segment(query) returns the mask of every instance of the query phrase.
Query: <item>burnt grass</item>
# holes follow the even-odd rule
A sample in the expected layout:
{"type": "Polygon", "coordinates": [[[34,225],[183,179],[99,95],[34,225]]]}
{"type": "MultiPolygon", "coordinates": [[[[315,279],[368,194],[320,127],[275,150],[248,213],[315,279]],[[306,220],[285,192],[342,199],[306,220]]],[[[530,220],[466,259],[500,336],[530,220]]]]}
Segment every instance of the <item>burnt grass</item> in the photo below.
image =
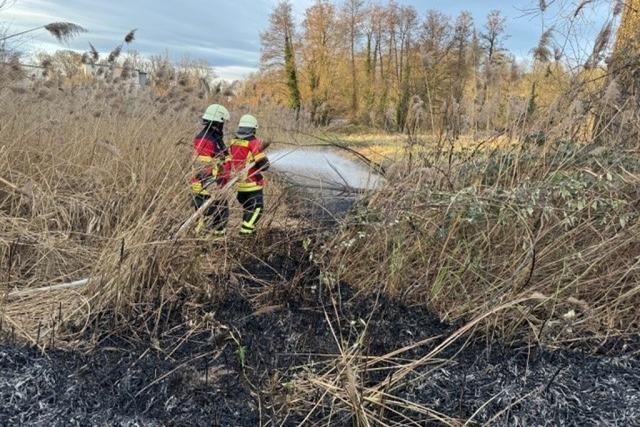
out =
{"type": "MultiPolygon", "coordinates": [[[[125,425],[188,425],[254,426],[271,421],[275,425],[297,425],[306,414],[287,411],[281,403],[285,381],[323,359],[319,354],[337,354],[337,348],[327,323],[323,308],[328,299],[321,295],[305,298],[292,297],[282,303],[279,309],[258,315],[246,296],[241,291],[231,293],[226,300],[215,308],[216,326],[181,343],[179,331],[163,339],[162,348],[172,348],[182,343],[170,357],[148,345],[131,345],[121,338],[111,338],[89,354],[58,350],[41,354],[38,350],[12,342],[6,331],[0,351],[0,425],[125,425]],[[280,379],[273,384],[275,373],[280,379]]],[[[598,356],[526,346],[487,345],[483,340],[461,341],[447,349],[441,357],[454,359],[445,365],[423,367],[395,394],[452,416],[467,418],[473,415],[478,424],[494,419],[495,425],[640,425],[640,363],[632,356],[598,356]]],[[[361,332],[358,320],[371,318],[363,354],[381,355],[430,336],[445,336],[456,327],[441,323],[427,312],[388,301],[354,296],[348,286],[340,288],[341,332],[347,340],[361,332]]],[[[405,357],[417,358],[434,346],[437,342],[413,351],[405,357]]],[[[347,416],[333,418],[331,425],[352,425],[352,420],[347,416]]],[[[324,420],[329,410],[320,408],[308,422],[324,420]]],[[[371,384],[381,381],[384,377],[365,376],[364,381],[371,384]]]]}
{"type": "MultiPolygon", "coordinates": [[[[322,372],[329,355],[340,353],[326,318],[347,343],[353,344],[363,332],[364,323],[369,322],[361,350],[364,356],[383,355],[432,336],[436,340],[401,355],[407,359],[419,359],[461,326],[444,324],[426,310],[387,299],[384,295],[362,296],[344,283],[329,290],[322,285],[299,240],[268,257],[268,265],[243,264],[244,279],[230,288],[223,301],[203,307],[202,311],[212,313],[210,324],[195,335],[187,335],[188,327],[177,318],[158,338],[140,342],[124,335],[106,337],[90,352],[51,350],[46,353],[13,341],[11,331],[0,331],[0,425],[66,426],[71,425],[158,426],[217,426],[300,425],[312,408],[286,404],[293,392],[286,385],[295,377],[310,372],[322,372]],[[277,305],[266,309],[260,298],[277,305]],[[305,269],[303,279],[292,285],[300,275],[301,268],[305,269]]],[[[437,357],[449,362],[419,367],[393,394],[462,420],[473,416],[474,423],[507,426],[569,425],[573,426],[640,425],[640,361],[629,351],[624,352],[614,345],[599,354],[575,351],[554,351],[517,341],[509,345],[477,336],[461,338],[437,357]]],[[[328,396],[303,425],[355,426],[348,412],[331,414],[331,400],[328,396]]],[[[367,373],[361,379],[365,386],[384,382],[386,373],[367,373]]],[[[387,424],[404,425],[401,419],[387,413],[387,424]]],[[[434,422],[421,422],[414,425],[439,425],[434,422]]]]}

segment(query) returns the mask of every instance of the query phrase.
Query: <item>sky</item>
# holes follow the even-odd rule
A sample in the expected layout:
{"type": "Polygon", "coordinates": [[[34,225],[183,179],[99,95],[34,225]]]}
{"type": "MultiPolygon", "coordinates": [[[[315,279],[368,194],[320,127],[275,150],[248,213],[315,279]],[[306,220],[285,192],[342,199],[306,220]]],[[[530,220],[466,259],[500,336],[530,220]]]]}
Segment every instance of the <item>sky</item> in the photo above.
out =
{"type": "MultiPolygon", "coordinates": [[[[58,43],[44,31],[35,32],[20,41],[19,49],[29,56],[41,50],[72,49],[86,52],[90,41],[100,52],[108,52],[120,43],[127,32],[137,27],[136,41],[130,46],[145,56],[167,52],[176,61],[186,56],[204,60],[213,65],[218,76],[230,80],[241,78],[257,70],[260,54],[260,32],[267,28],[269,12],[278,0],[183,0],[177,1],[139,0],[9,0],[12,4],[0,10],[0,24],[9,25],[9,34],[56,21],[69,21],[84,27],[90,31],[74,39],[67,45],[58,43]]],[[[538,41],[544,25],[548,27],[559,13],[568,13],[569,7],[560,12],[555,5],[571,4],[573,0],[547,0],[551,5],[544,20],[525,12],[536,6],[540,0],[446,0],[396,0],[400,4],[414,6],[422,18],[428,9],[437,9],[453,17],[463,10],[469,10],[473,15],[477,26],[481,26],[489,9],[500,9],[507,19],[505,46],[523,61],[538,41]]],[[[610,14],[605,0],[600,0],[596,6],[589,6],[576,32],[581,40],[569,44],[570,54],[578,55],[588,46],[610,14]]],[[[292,0],[296,20],[302,21],[305,8],[313,4],[315,0],[292,0]]]]}

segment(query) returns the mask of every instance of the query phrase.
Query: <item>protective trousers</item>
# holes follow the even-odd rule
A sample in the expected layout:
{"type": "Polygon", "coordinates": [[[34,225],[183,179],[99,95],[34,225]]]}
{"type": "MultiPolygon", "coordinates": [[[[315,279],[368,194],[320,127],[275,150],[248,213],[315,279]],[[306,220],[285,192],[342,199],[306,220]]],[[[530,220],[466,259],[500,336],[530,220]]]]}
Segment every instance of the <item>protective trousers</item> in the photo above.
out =
{"type": "Polygon", "coordinates": [[[243,207],[243,220],[241,228],[241,234],[249,235],[255,233],[256,225],[262,215],[264,207],[264,202],[263,189],[247,192],[237,192],[237,199],[243,207]]]}
{"type": "MultiPolygon", "coordinates": [[[[203,222],[199,225],[198,230],[203,228],[216,234],[224,234],[227,224],[229,216],[229,211],[228,202],[222,198],[214,201],[205,211],[203,214],[203,222]]],[[[203,204],[209,200],[211,196],[207,195],[193,195],[192,202],[195,209],[198,210],[203,204]]]]}

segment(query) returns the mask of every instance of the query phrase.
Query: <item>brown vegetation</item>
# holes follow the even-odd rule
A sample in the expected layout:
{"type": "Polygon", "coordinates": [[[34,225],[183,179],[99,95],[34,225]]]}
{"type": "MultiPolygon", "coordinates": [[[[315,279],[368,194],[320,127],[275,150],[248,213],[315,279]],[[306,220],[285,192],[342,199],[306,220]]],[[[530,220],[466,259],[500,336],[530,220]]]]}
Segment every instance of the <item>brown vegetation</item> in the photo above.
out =
{"type": "MultiPolygon", "coordinates": [[[[233,100],[220,88],[210,88],[206,67],[172,65],[166,58],[153,58],[151,88],[136,88],[130,77],[109,75],[77,80],[72,64],[83,64],[82,55],[62,54],[45,59],[52,72],[45,80],[27,83],[18,75],[0,74],[0,255],[4,265],[0,288],[0,320],[22,338],[44,350],[60,340],[71,346],[86,346],[116,335],[130,342],[145,343],[168,359],[174,353],[159,341],[173,331],[181,336],[175,350],[199,332],[225,337],[219,353],[233,345],[244,383],[258,398],[268,396],[282,413],[343,415],[357,425],[371,425],[375,418],[396,426],[417,419],[461,426],[463,420],[393,394],[413,379],[424,377],[424,366],[450,363],[446,349],[479,329],[488,337],[553,347],[582,346],[595,351],[614,342],[636,347],[640,320],[640,218],[639,108],[635,92],[622,94],[604,69],[568,73],[544,36],[535,50],[536,65],[524,74],[502,48],[503,24],[499,12],[491,12],[483,31],[476,33],[467,14],[462,14],[453,26],[443,15],[430,11],[419,33],[416,11],[395,4],[363,10],[358,0],[339,12],[322,0],[306,12],[304,41],[294,43],[285,21],[283,34],[262,37],[285,45],[270,58],[285,61],[245,84],[245,96],[233,100]],[[300,74],[300,93],[315,124],[326,123],[333,114],[349,114],[359,122],[408,132],[402,158],[385,162],[386,185],[363,198],[338,227],[322,227],[305,220],[281,185],[269,186],[269,207],[260,235],[249,244],[234,235],[219,243],[194,235],[175,240],[170,238],[190,214],[188,184],[190,143],[203,107],[215,100],[229,105],[236,116],[260,102],[261,137],[298,144],[309,124],[297,117],[294,87],[300,74]],[[217,304],[238,291],[249,303],[248,318],[280,311],[288,298],[299,300],[327,297],[313,319],[324,319],[339,351],[294,372],[271,371],[256,388],[245,369],[246,348],[236,330],[216,319],[217,304]],[[440,318],[463,326],[446,336],[426,338],[379,354],[367,353],[368,318],[361,311],[355,319],[341,317],[342,307],[357,299],[342,293],[347,286],[366,298],[365,312],[377,309],[378,301],[426,308],[440,318]],[[87,287],[11,297],[12,292],[89,277],[87,287]],[[281,82],[284,70],[288,91],[265,88],[265,81],[281,82]],[[302,48],[303,62],[292,61],[292,49],[302,48]],[[356,39],[364,33],[366,49],[358,51],[356,39]],[[335,52],[347,53],[350,61],[337,61],[335,52]],[[278,100],[288,100],[294,112],[278,105],[278,100]],[[478,128],[494,136],[481,138],[478,128]]],[[[601,58],[608,43],[595,44],[594,57],[601,58]]],[[[120,45],[107,63],[118,63],[120,45]]]]}
{"type": "MultiPolygon", "coordinates": [[[[148,298],[161,306],[193,285],[193,295],[211,292],[206,269],[202,269],[202,240],[190,238],[176,243],[171,240],[172,234],[190,214],[188,186],[190,143],[204,107],[215,100],[214,94],[202,99],[179,85],[170,86],[165,95],[156,96],[152,90],[138,88],[125,80],[115,84],[100,80],[83,84],[61,80],[37,81],[19,93],[3,86],[0,96],[3,123],[0,129],[2,181],[0,185],[0,256],[6,264],[2,277],[2,314],[4,324],[10,323],[29,341],[35,342],[38,331],[60,323],[55,313],[60,309],[65,319],[80,319],[81,324],[105,311],[126,324],[150,308],[140,298],[148,298]],[[92,278],[89,292],[61,292],[17,301],[6,299],[8,292],[67,282],[85,277],[92,278]]],[[[273,115],[263,115],[282,127],[287,126],[285,116],[274,110],[273,115]]],[[[262,134],[268,138],[271,132],[266,128],[262,134]]]]}
{"type": "MultiPolygon", "coordinates": [[[[390,131],[414,133],[481,135],[508,129],[516,119],[524,122],[533,120],[551,106],[551,102],[569,80],[592,78],[603,71],[616,26],[612,19],[605,23],[592,47],[586,47],[589,58],[568,57],[567,45],[585,42],[579,22],[590,7],[604,2],[581,2],[575,5],[568,2],[555,2],[551,8],[545,1],[529,11],[532,20],[540,17],[542,31],[538,43],[532,46],[530,59],[517,59],[505,46],[508,37],[504,15],[498,10],[488,11],[485,22],[476,22],[470,12],[464,11],[454,18],[436,10],[421,11],[392,1],[367,4],[361,1],[334,2],[327,0],[319,0],[306,9],[300,28],[296,29],[291,19],[291,4],[283,0],[272,12],[272,24],[262,36],[262,69],[250,79],[242,97],[251,104],[275,103],[281,105],[300,105],[304,114],[314,123],[324,125],[334,120],[348,119],[352,124],[390,131]]],[[[634,5],[625,1],[625,9],[621,40],[632,40],[634,5]]]]}

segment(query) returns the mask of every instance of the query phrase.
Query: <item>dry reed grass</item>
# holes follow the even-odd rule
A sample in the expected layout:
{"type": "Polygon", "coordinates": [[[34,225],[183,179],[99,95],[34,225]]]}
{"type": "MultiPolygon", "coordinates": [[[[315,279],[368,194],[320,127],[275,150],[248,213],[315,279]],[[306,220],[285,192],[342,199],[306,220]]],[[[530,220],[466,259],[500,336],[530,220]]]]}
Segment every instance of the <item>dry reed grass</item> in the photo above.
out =
{"type": "MultiPolygon", "coordinates": [[[[396,396],[394,392],[423,367],[447,363],[440,355],[449,346],[478,328],[512,338],[530,330],[538,341],[551,345],[568,345],[590,336],[603,345],[609,337],[627,337],[638,333],[637,305],[640,301],[640,254],[637,194],[640,178],[636,141],[620,140],[599,146],[575,138],[586,119],[586,108],[559,120],[542,117],[524,131],[520,122],[504,135],[511,144],[494,144],[494,138],[461,148],[458,140],[412,141],[421,148],[393,164],[385,187],[371,195],[336,234],[321,234],[299,226],[277,235],[276,229],[290,229],[292,222],[283,212],[279,189],[272,189],[273,209],[264,220],[275,237],[258,241],[251,252],[233,238],[213,245],[193,236],[175,241],[170,238],[191,212],[188,203],[189,142],[198,123],[197,114],[211,99],[200,99],[173,86],[161,95],[103,82],[86,88],[49,82],[21,94],[0,88],[2,188],[0,192],[0,256],[4,261],[0,315],[24,339],[44,349],[62,340],[78,347],[112,334],[158,346],[158,337],[177,323],[188,325],[186,339],[212,315],[204,311],[242,280],[263,286],[250,296],[259,313],[277,309],[281,292],[306,285],[305,271],[273,283],[252,276],[243,266],[263,262],[277,250],[286,251],[311,236],[320,243],[302,255],[314,261],[323,286],[331,292],[338,283],[348,282],[364,293],[384,293],[414,304],[426,305],[445,320],[468,319],[468,323],[415,361],[400,357],[411,350],[433,343],[434,336],[375,358],[366,354],[358,340],[343,340],[335,324],[341,321],[337,304],[333,313],[324,312],[339,351],[322,366],[292,380],[290,406],[314,416],[319,407],[336,416],[346,414],[359,426],[437,422],[447,425],[463,425],[465,421],[396,396]],[[7,300],[6,293],[85,277],[91,277],[88,287],[7,300]],[[382,382],[364,385],[364,374],[378,369],[389,373],[382,382]],[[543,132],[550,141],[539,145],[524,142],[531,131],[543,132]]],[[[276,108],[262,113],[264,139],[300,142],[291,133],[311,131],[276,108]]],[[[628,124],[637,120],[637,111],[626,111],[628,124]]],[[[248,106],[236,106],[235,115],[249,110],[248,106]]]]}
{"type": "Polygon", "coordinates": [[[324,267],[334,280],[356,285],[364,292],[387,292],[411,304],[426,305],[446,321],[479,316],[500,304],[530,296],[536,297],[493,318],[487,331],[517,338],[527,331],[538,341],[551,345],[571,345],[589,341],[593,349],[619,339],[636,339],[640,324],[640,318],[635,308],[640,302],[640,256],[638,207],[640,179],[637,132],[638,114],[633,101],[622,106],[614,120],[605,114],[593,116],[589,111],[604,112],[609,98],[578,90],[576,84],[570,98],[564,94],[557,101],[563,111],[573,111],[559,119],[551,111],[525,127],[518,123],[503,135],[512,143],[492,145],[490,139],[459,150],[455,140],[425,145],[424,154],[407,158],[391,167],[386,186],[363,203],[362,209],[332,242],[326,245],[324,267]],[[608,118],[612,121],[599,128],[608,128],[606,142],[598,135],[589,135],[584,128],[608,118]],[[635,131],[626,134],[612,124],[623,119],[635,131]],[[583,102],[586,108],[571,110],[569,104],[583,102]]]}
{"type": "MultiPolygon", "coordinates": [[[[214,299],[217,292],[224,292],[224,282],[214,283],[209,276],[214,272],[222,278],[237,261],[232,254],[233,240],[207,257],[203,252],[203,240],[193,237],[172,241],[171,236],[191,213],[188,188],[190,145],[202,108],[216,99],[200,99],[174,91],[163,97],[154,96],[152,91],[133,88],[125,82],[116,85],[100,81],[81,86],[38,81],[24,94],[0,89],[0,109],[4,121],[0,129],[2,184],[0,188],[0,256],[7,268],[3,269],[1,314],[4,322],[29,342],[46,346],[54,328],[58,336],[68,333],[68,339],[90,330],[99,334],[125,331],[155,337],[162,323],[181,316],[173,311],[204,296],[214,299]],[[88,288],[77,290],[64,290],[7,300],[7,293],[85,278],[91,278],[88,288]]],[[[277,224],[279,220],[268,213],[265,221],[277,224]]],[[[270,189],[268,197],[278,198],[277,189],[270,189]]]]}
{"type": "MultiPolygon", "coordinates": [[[[503,329],[513,331],[525,323],[542,339],[570,341],[576,332],[629,334],[638,325],[630,306],[637,299],[637,212],[638,167],[632,155],[638,151],[627,141],[623,152],[615,141],[595,149],[569,137],[582,134],[589,108],[572,108],[580,97],[572,96],[570,114],[560,120],[546,115],[524,129],[519,121],[511,130],[477,144],[455,140],[422,141],[419,135],[408,150],[409,157],[394,163],[388,185],[370,199],[362,222],[357,217],[327,246],[330,259],[326,268],[334,275],[364,289],[379,289],[429,306],[449,320],[482,313],[496,304],[533,292],[546,296],[533,306],[520,307],[503,329]],[[555,142],[537,146],[526,142],[533,128],[555,142]]],[[[142,313],[174,301],[179,289],[164,284],[183,281],[196,289],[204,278],[194,261],[199,241],[170,243],[167,236],[188,212],[184,191],[188,146],[198,112],[206,102],[173,86],[163,97],[100,81],[93,86],[71,87],[51,81],[35,84],[30,93],[1,92],[0,101],[6,119],[1,130],[3,177],[3,255],[8,263],[6,289],[20,289],[89,276],[94,278],[92,288],[119,289],[115,294],[91,296],[92,308],[114,303],[116,317],[131,318],[131,311],[142,313]]],[[[276,108],[262,112],[262,131],[267,140],[298,141],[290,135],[312,131],[276,108]]],[[[636,112],[624,110],[618,114],[633,124],[636,112]]],[[[241,105],[236,108],[237,116],[250,108],[241,105]]],[[[33,307],[22,303],[26,318],[33,307]]],[[[586,106],[594,99],[583,97],[586,106]]],[[[611,96],[601,98],[610,104],[611,96]]]]}

